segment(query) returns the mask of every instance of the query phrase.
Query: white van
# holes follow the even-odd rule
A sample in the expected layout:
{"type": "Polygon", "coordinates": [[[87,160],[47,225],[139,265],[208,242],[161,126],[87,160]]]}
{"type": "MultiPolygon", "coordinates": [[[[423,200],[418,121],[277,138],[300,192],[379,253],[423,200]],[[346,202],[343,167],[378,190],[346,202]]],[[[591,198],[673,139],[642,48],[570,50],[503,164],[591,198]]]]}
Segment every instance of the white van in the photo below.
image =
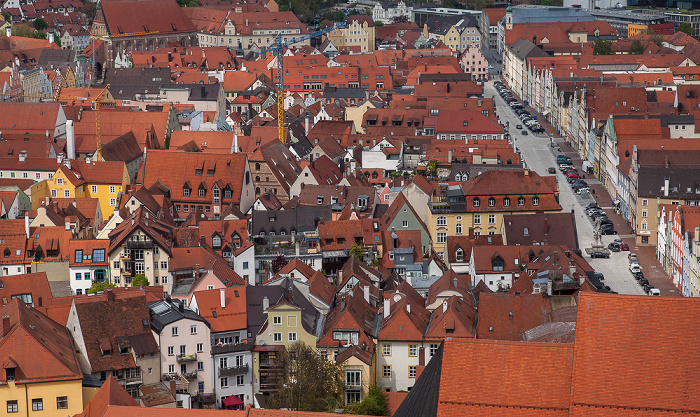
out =
{"type": "Polygon", "coordinates": [[[653,288],[651,289],[650,290],[649,295],[656,296],[660,296],[660,290],[657,288],[653,288]]]}

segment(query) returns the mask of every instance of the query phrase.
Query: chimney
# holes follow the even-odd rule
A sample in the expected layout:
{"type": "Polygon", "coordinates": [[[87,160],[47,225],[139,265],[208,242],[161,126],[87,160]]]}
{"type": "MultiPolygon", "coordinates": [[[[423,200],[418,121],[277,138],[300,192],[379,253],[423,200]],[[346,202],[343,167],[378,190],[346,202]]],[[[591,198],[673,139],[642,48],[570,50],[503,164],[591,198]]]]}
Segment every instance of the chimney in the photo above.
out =
{"type": "Polygon", "coordinates": [[[269,309],[269,300],[267,296],[264,296],[262,302],[262,304],[263,312],[267,312],[269,309]]]}
{"type": "Polygon", "coordinates": [[[26,238],[29,239],[30,235],[30,226],[29,217],[27,213],[25,213],[25,230],[26,238]]]}
{"type": "Polygon", "coordinates": [[[478,107],[482,107],[482,100],[480,97],[478,100],[478,107]]]}
{"type": "Polygon", "coordinates": [[[452,150],[449,150],[448,153],[448,163],[452,164],[452,150]]]}
{"type": "Polygon", "coordinates": [[[384,300],[383,312],[383,316],[385,319],[389,316],[390,312],[390,299],[387,297],[385,297],[384,300]]]}
{"type": "Polygon", "coordinates": [[[407,303],[406,306],[406,311],[409,315],[411,312],[411,308],[409,307],[411,307],[410,303],[407,303]]]}
{"type": "Polygon", "coordinates": [[[570,263],[569,266],[569,273],[573,279],[573,275],[578,273],[575,265],[572,263],[570,263]]]}
{"type": "Polygon", "coordinates": [[[337,273],[338,277],[338,282],[339,284],[343,282],[343,270],[341,269],[339,269],[337,273]]]}
{"type": "Polygon", "coordinates": [[[178,308],[179,312],[184,313],[184,301],[181,300],[178,305],[178,308]]]}
{"type": "Polygon", "coordinates": [[[51,32],[48,34],[48,38],[49,44],[53,44],[54,42],[54,34],[55,33],[51,32]]]}
{"type": "Polygon", "coordinates": [[[89,165],[90,163],[91,165],[92,160],[90,155],[86,155],[85,158],[85,163],[89,165]]]}
{"type": "Polygon", "coordinates": [[[548,233],[548,222],[546,216],[544,219],[544,235],[547,235],[548,233]]]}
{"type": "Polygon", "coordinates": [[[57,164],[61,164],[63,163],[64,155],[63,153],[59,153],[57,156],[57,164]]]}
{"type": "Polygon", "coordinates": [[[553,287],[552,289],[553,283],[551,278],[548,278],[547,283],[547,295],[551,296],[553,293],[553,287]]]}
{"type": "Polygon", "coordinates": [[[220,291],[220,305],[223,310],[226,306],[225,295],[225,288],[221,288],[220,291]]]}
{"type": "Polygon", "coordinates": [[[172,52],[170,51],[168,51],[168,62],[172,62],[173,61],[172,52]]]}
{"type": "Polygon", "coordinates": [[[447,312],[448,307],[448,303],[447,300],[443,300],[442,306],[443,314],[447,312]]]}
{"type": "Polygon", "coordinates": [[[345,297],[343,297],[341,298],[340,309],[342,311],[344,311],[346,306],[346,302],[345,297]]]}
{"type": "Polygon", "coordinates": [[[370,301],[370,288],[367,284],[367,286],[364,286],[363,291],[364,289],[364,298],[365,300],[369,305],[370,301]]]}
{"type": "Polygon", "coordinates": [[[425,366],[425,349],[422,345],[420,348],[419,346],[419,366],[425,366]]]}
{"type": "Polygon", "coordinates": [[[107,299],[108,302],[114,302],[115,299],[113,290],[111,289],[106,289],[107,299]]]}
{"type": "Polygon", "coordinates": [[[8,38],[12,36],[11,27],[11,26],[6,28],[6,35],[8,38]]]}
{"type": "Polygon", "coordinates": [[[239,151],[238,140],[238,136],[236,131],[234,129],[233,144],[233,148],[232,153],[238,153],[239,151]]]}
{"type": "Polygon", "coordinates": [[[3,316],[2,321],[3,327],[2,325],[3,332],[3,336],[7,335],[11,329],[10,321],[10,317],[8,316],[3,316]]]}
{"type": "Polygon", "coordinates": [[[664,179],[664,196],[667,197],[668,197],[669,193],[670,183],[670,177],[669,179],[668,177],[664,179]]]}
{"type": "Polygon", "coordinates": [[[305,132],[306,136],[308,136],[310,128],[310,120],[308,116],[307,116],[305,120],[305,132]]]}
{"type": "Polygon", "coordinates": [[[177,398],[176,389],[176,382],[175,380],[171,380],[170,383],[170,391],[173,398],[177,398]]]}
{"type": "Polygon", "coordinates": [[[26,150],[22,150],[19,154],[19,162],[25,162],[27,156],[27,152],[26,150]]]}
{"type": "Polygon", "coordinates": [[[74,126],[72,120],[66,120],[66,140],[67,140],[66,144],[67,158],[74,160],[76,156],[75,153],[75,145],[74,126]]]}
{"type": "MultiPolygon", "coordinates": [[[[295,255],[298,259],[300,256],[300,242],[295,242],[295,255]]],[[[296,235],[292,235],[293,237],[296,235]]]]}

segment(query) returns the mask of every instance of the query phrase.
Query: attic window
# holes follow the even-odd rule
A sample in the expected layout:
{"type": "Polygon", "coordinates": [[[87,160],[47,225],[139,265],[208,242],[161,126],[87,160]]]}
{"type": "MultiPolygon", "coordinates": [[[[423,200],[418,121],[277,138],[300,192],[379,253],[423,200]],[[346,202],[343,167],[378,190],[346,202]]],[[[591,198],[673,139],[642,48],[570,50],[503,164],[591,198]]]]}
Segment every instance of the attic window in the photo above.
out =
{"type": "Polygon", "coordinates": [[[203,172],[203,169],[196,169],[195,172],[195,176],[202,176],[203,172]]]}
{"type": "Polygon", "coordinates": [[[466,126],[464,127],[468,126],[468,121],[464,121],[463,124],[463,126],[466,126]]]}
{"type": "Polygon", "coordinates": [[[212,169],[208,170],[207,171],[207,176],[209,177],[213,177],[214,175],[214,170],[212,169]]]}

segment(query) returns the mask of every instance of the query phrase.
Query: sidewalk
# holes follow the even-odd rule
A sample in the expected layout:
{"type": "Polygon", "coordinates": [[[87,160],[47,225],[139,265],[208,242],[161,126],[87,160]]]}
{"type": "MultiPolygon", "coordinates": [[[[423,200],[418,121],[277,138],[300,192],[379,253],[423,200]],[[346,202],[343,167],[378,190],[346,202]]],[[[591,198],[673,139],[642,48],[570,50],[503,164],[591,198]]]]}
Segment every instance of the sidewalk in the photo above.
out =
{"type": "Polygon", "coordinates": [[[629,246],[631,252],[636,253],[645,277],[649,280],[649,283],[660,290],[662,296],[682,296],[681,291],[677,289],[656,258],[656,248],[652,246],[637,246],[636,239],[631,227],[624,218],[615,212],[611,198],[604,186],[591,174],[583,174],[582,161],[578,153],[566,142],[543,116],[530,107],[524,107],[529,112],[537,117],[537,122],[544,128],[547,135],[552,134],[554,146],[550,148],[555,156],[563,154],[571,158],[573,166],[580,172],[591,189],[591,194],[599,206],[607,212],[607,217],[612,220],[619,237],[629,246]]]}

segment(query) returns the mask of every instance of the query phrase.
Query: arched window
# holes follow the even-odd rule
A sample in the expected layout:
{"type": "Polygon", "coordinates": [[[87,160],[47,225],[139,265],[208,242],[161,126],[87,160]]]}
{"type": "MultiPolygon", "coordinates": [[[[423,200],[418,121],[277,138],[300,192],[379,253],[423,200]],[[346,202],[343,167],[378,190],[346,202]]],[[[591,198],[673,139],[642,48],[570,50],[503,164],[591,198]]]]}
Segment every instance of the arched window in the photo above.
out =
{"type": "Polygon", "coordinates": [[[160,41],[159,39],[158,46],[160,48],[164,48],[165,46],[165,42],[162,38],[160,41]]]}
{"type": "Polygon", "coordinates": [[[519,196],[518,199],[518,206],[524,206],[525,202],[525,198],[523,196],[519,196]]]}
{"type": "Polygon", "coordinates": [[[480,201],[478,197],[474,197],[473,200],[473,207],[479,207],[480,203],[480,201]]]}
{"type": "Polygon", "coordinates": [[[462,233],[462,225],[461,223],[457,223],[455,228],[455,232],[457,235],[461,235],[462,233]]]}
{"type": "Polygon", "coordinates": [[[148,47],[147,45],[148,50],[154,50],[154,44],[153,40],[149,40],[148,43],[148,47]]]}
{"type": "Polygon", "coordinates": [[[378,178],[378,174],[376,171],[372,173],[372,179],[376,179],[378,178]]]}
{"type": "Polygon", "coordinates": [[[258,176],[255,177],[255,181],[256,183],[260,182],[260,177],[258,176]]]}
{"type": "Polygon", "coordinates": [[[437,219],[437,226],[446,226],[447,222],[446,221],[446,217],[444,216],[439,216],[437,219]]]}
{"type": "Polygon", "coordinates": [[[533,206],[538,206],[539,204],[539,197],[537,196],[533,196],[532,198],[532,202],[533,206]]]}
{"type": "Polygon", "coordinates": [[[460,248],[459,248],[455,251],[455,255],[456,261],[461,262],[463,261],[463,254],[464,254],[462,249],[460,248]]]}
{"type": "Polygon", "coordinates": [[[259,195],[261,190],[260,191],[260,187],[256,187],[255,190],[256,195],[259,195]]]}
{"type": "Polygon", "coordinates": [[[503,206],[505,207],[509,207],[510,205],[510,198],[508,197],[504,197],[503,200],[503,206]]]}
{"type": "Polygon", "coordinates": [[[217,248],[221,246],[221,240],[220,236],[216,235],[212,238],[212,247],[217,248]]]}
{"type": "Polygon", "coordinates": [[[489,197],[488,200],[488,206],[490,207],[494,207],[495,205],[495,198],[493,197],[489,197]]]}
{"type": "Polygon", "coordinates": [[[492,260],[492,270],[495,272],[500,272],[504,270],[504,262],[502,258],[501,257],[497,257],[492,260]]]}

